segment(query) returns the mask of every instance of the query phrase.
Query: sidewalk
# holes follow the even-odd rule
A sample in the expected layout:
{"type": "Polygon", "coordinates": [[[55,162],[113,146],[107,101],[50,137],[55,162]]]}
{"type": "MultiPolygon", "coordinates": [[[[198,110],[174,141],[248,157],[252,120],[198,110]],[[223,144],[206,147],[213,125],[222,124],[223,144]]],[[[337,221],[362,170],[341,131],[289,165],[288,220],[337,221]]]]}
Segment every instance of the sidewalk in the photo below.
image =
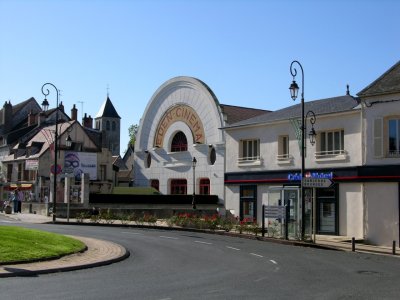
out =
{"type": "MultiPolygon", "coordinates": [[[[42,274],[82,269],[106,265],[117,262],[129,257],[130,253],[125,248],[118,244],[107,241],[84,237],[76,236],[70,236],[85,243],[88,249],[84,252],[65,256],[59,259],[45,261],[32,263],[28,263],[9,265],[0,265],[0,278],[5,277],[28,276],[33,276],[38,274],[42,274]]],[[[44,223],[51,222],[53,218],[34,214],[14,214],[5,216],[27,223],[44,223]]]]}

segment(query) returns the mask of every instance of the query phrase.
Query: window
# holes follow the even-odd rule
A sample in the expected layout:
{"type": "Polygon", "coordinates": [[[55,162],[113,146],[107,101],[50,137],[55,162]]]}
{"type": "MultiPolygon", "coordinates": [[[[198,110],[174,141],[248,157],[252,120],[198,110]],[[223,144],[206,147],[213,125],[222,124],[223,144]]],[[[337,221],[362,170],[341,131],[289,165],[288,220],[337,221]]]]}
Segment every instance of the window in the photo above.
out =
{"type": "Polygon", "coordinates": [[[257,216],[257,186],[250,185],[248,186],[241,186],[240,189],[240,220],[245,220],[249,222],[252,222],[257,216]]]}
{"type": "Polygon", "coordinates": [[[186,179],[175,179],[171,180],[171,194],[179,194],[183,195],[187,194],[187,183],[186,179]]]}
{"type": "Polygon", "coordinates": [[[336,130],[332,131],[328,131],[322,132],[320,134],[320,152],[317,152],[317,157],[324,157],[335,156],[339,155],[344,154],[344,130],[336,130]]]}
{"type": "Polygon", "coordinates": [[[158,192],[159,190],[159,180],[157,179],[152,179],[150,183],[151,187],[157,190],[158,192]]]}
{"type": "Polygon", "coordinates": [[[106,173],[107,167],[106,165],[100,165],[100,180],[104,181],[108,178],[106,177],[107,175],[106,173]]]}
{"type": "Polygon", "coordinates": [[[253,161],[260,160],[259,140],[257,139],[253,139],[255,140],[241,140],[240,143],[239,162],[244,161],[253,161]]]}
{"type": "Polygon", "coordinates": [[[211,149],[209,153],[209,163],[212,165],[214,165],[216,161],[216,151],[214,147],[211,147],[211,149]]]}
{"type": "Polygon", "coordinates": [[[210,195],[210,180],[207,178],[204,178],[200,179],[200,189],[199,193],[202,195],[210,195]]]}
{"type": "Polygon", "coordinates": [[[106,121],[106,130],[110,130],[110,121],[106,121]]]}
{"type": "Polygon", "coordinates": [[[116,129],[116,123],[114,120],[112,123],[112,131],[115,131],[116,129]]]}
{"type": "Polygon", "coordinates": [[[145,166],[146,168],[150,168],[152,160],[151,154],[149,153],[147,153],[146,156],[145,166]]]}
{"type": "Polygon", "coordinates": [[[12,174],[13,166],[12,164],[7,164],[7,181],[10,182],[11,182],[12,178],[12,174]]]}
{"type": "Polygon", "coordinates": [[[23,179],[23,164],[21,163],[19,163],[18,166],[17,180],[20,181],[24,180],[23,179]]]}
{"type": "Polygon", "coordinates": [[[187,151],[187,140],[185,134],[181,131],[180,131],[176,133],[172,140],[171,147],[171,152],[178,152],[187,151]]]}
{"type": "Polygon", "coordinates": [[[388,122],[388,152],[390,157],[396,156],[394,157],[396,157],[400,156],[400,119],[390,119],[388,122]]]}
{"type": "Polygon", "coordinates": [[[277,158],[279,161],[283,160],[287,160],[290,158],[289,155],[289,138],[286,134],[285,136],[279,136],[278,141],[278,154],[277,158]]]}

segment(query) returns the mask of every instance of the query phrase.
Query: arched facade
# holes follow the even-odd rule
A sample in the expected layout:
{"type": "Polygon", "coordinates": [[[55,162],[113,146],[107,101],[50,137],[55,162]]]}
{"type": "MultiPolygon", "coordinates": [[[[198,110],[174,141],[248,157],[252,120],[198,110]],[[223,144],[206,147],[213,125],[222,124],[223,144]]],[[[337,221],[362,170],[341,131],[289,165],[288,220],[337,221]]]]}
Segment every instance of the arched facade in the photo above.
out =
{"type": "MultiPolygon", "coordinates": [[[[192,161],[195,156],[197,162],[195,169],[195,191],[197,195],[200,191],[200,180],[209,179],[210,185],[210,194],[219,196],[220,204],[223,204],[224,186],[224,169],[225,145],[224,134],[221,129],[224,125],[224,120],[218,100],[206,84],[197,79],[189,77],[175,77],[164,83],[154,94],[147,106],[140,122],[135,145],[135,184],[139,186],[150,186],[153,181],[158,183],[159,191],[163,194],[170,194],[177,190],[175,182],[187,182],[186,194],[193,194],[193,170],[192,161]]],[[[180,191],[185,190],[181,186],[180,191]]]]}

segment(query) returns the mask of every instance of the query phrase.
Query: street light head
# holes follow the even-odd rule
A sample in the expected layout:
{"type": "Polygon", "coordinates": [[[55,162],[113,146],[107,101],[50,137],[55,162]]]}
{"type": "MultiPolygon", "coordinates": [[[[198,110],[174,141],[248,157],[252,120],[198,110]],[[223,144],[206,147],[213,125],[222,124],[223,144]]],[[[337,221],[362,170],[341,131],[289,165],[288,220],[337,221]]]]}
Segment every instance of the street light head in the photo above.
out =
{"type": "Polygon", "coordinates": [[[72,139],[70,135],[68,135],[65,142],[66,143],[66,147],[70,148],[72,145],[72,139]]]}
{"type": "Polygon", "coordinates": [[[312,127],[309,133],[309,134],[310,143],[313,147],[315,143],[316,133],[313,127],[312,127]]]}
{"type": "Polygon", "coordinates": [[[195,167],[196,167],[197,161],[195,157],[193,157],[192,162],[192,166],[195,167]]]}
{"type": "Polygon", "coordinates": [[[49,101],[48,103],[47,98],[45,98],[42,103],[41,106],[42,106],[42,110],[46,112],[48,110],[49,106],[49,101]]]}
{"type": "Polygon", "coordinates": [[[289,88],[292,100],[296,100],[297,96],[298,96],[299,86],[297,84],[295,80],[293,80],[293,81],[289,88]]]}

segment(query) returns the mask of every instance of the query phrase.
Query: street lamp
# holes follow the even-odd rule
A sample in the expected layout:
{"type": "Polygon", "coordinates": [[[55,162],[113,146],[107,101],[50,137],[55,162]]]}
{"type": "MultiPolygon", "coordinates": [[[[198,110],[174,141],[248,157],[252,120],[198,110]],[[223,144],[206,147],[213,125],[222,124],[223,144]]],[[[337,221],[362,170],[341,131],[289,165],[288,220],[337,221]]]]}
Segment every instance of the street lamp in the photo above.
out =
{"type": "Polygon", "coordinates": [[[55,89],[56,93],[56,114],[55,127],[54,150],[54,165],[51,169],[52,172],[54,176],[53,187],[53,223],[57,222],[56,221],[56,205],[57,183],[57,175],[60,171],[58,167],[57,161],[58,143],[57,144],[58,136],[58,120],[59,114],[58,116],[59,96],[59,91],[55,85],[51,83],[45,83],[42,87],[41,89],[42,93],[45,97],[45,98],[42,103],[42,109],[46,112],[49,106],[49,102],[47,101],[47,97],[50,93],[50,92],[47,88],[45,89],[47,85],[51,86],[55,89]]]}
{"type": "Polygon", "coordinates": [[[193,191],[192,204],[192,208],[195,209],[196,209],[195,194],[195,170],[197,162],[196,158],[194,156],[192,160],[193,176],[193,191]]]}
{"type": "Polygon", "coordinates": [[[310,117],[310,122],[312,127],[309,133],[309,136],[311,145],[315,144],[316,133],[314,129],[314,125],[316,120],[315,113],[310,110],[305,116],[304,109],[304,73],[302,65],[296,60],[291,62],[290,68],[290,72],[293,77],[293,80],[289,88],[291,96],[294,102],[298,98],[299,87],[296,82],[295,78],[297,74],[297,69],[292,65],[297,64],[300,68],[302,77],[301,96],[301,203],[302,207],[301,212],[302,219],[301,220],[301,236],[304,240],[305,228],[305,202],[303,180],[305,172],[305,132],[306,128],[305,124],[308,117],[310,117]]]}

